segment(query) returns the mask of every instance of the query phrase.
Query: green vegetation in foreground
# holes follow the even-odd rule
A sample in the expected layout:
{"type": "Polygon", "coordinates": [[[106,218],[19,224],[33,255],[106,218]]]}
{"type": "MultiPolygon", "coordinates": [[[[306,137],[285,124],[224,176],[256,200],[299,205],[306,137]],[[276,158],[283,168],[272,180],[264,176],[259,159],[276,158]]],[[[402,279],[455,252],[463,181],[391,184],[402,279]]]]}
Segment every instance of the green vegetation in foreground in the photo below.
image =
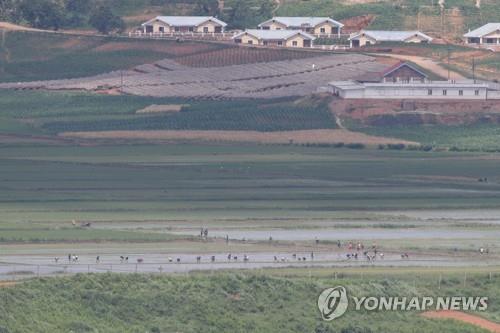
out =
{"type": "Polygon", "coordinates": [[[176,130],[242,130],[273,131],[326,128],[336,128],[335,117],[329,112],[327,100],[317,100],[286,98],[270,100],[214,101],[189,101],[173,98],[156,98],[136,96],[112,96],[73,92],[34,92],[0,91],[0,108],[4,121],[0,125],[0,133],[19,134],[54,134],[65,131],[137,130],[167,129],[176,130]],[[156,114],[135,114],[140,110],[152,104],[181,104],[186,106],[178,113],[160,115],[156,114]]]}
{"type": "Polygon", "coordinates": [[[472,125],[459,125],[455,126],[433,125],[400,125],[367,127],[357,127],[354,129],[371,135],[386,136],[419,142],[424,145],[428,145],[440,148],[448,148],[452,150],[491,151],[495,152],[500,150],[500,128],[495,124],[476,124],[472,125]]]}
{"type": "Polygon", "coordinates": [[[481,315],[493,320],[500,319],[498,301],[492,296],[500,294],[500,279],[496,275],[490,280],[487,274],[471,276],[469,287],[464,288],[459,275],[444,277],[439,291],[435,278],[419,277],[418,284],[414,286],[415,276],[400,278],[341,279],[323,278],[282,278],[248,273],[219,275],[169,276],[100,274],[96,275],[79,275],[68,278],[53,278],[32,280],[11,288],[0,289],[0,331],[5,332],[28,332],[35,326],[40,333],[75,332],[218,332],[272,332],[373,333],[414,333],[417,326],[420,332],[433,332],[478,333],[485,331],[473,326],[457,322],[426,319],[420,316],[418,312],[357,312],[350,309],[344,316],[329,323],[322,321],[316,305],[318,295],[323,289],[342,284],[348,289],[349,295],[362,296],[423,296],[490,295],[489,309],[481,315]]]}

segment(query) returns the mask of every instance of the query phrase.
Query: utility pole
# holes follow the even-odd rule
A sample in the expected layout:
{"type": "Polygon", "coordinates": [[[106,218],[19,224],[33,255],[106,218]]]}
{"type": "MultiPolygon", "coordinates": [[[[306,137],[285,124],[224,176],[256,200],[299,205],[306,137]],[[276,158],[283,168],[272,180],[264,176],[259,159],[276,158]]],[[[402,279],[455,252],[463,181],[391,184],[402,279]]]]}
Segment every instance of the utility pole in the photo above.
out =
{"type": "Polygon", "coordinates": [[[448,42],[447,47],[447,57],[448,67],[447,65],[448,69],[448,80],[449,82],[451,77],[450,68],[450,45],[448,42]]]}
{"type": "Polygon", "coordinates": [[[124,81],[123,74],[123,70],[120,70],[120,94],[123,94],[123,89],[124,81]]]}
{"type": "Polygon", "coordinates": [[[472,60],[472,66],[473,80],[475,84],[476,82],[475,67],[475,57],[473,57],[472,60]]]}

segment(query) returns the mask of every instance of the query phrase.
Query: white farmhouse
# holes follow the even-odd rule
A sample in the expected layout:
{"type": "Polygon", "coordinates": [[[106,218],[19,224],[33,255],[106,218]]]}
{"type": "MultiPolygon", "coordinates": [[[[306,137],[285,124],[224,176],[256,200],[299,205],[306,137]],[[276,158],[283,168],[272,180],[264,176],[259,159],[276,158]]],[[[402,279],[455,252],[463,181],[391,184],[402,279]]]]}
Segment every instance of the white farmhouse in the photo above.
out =
{"type": "Polygon", "coordinates": [[[233,37],[234,42],[238,44],[256,45],[265,46],[285,47],[308,48],[312,48],[315,37],[305,32],[298,30],[272,30],[248,29],[238,34],[233,37]]]}
{"type": "Polygon", "coordinates": [[[274,17],[258,25],[259,28],[263,30],[300,30],[315,36],[325,36],[336,35],[340,38],[341,30],[345,25],[328,17],[274,17]]]}
{"type": "Polygon", "coordinates": [[[363,30],[350,36],[349,40],[351,48],[354,47],[362,47],[366,45],[372,45],[385,42],[415,43],[430,43],[433,39],[429,36],[419,31],[393,31],[371,30],[363,30]]]}
{"type": "Polygon", "coordinates": [[[222,33],[227,25],[226,23],[212,16],[158,16],[140,25],[144,33],[222,33]]]}
{"type": "Polygon", "coordinates": [[[488,24],[467,33],[464,36],[466,44],[477,47],[490,48],[490,46],[492,50],[500,50],[500,23],[488,23],[488,24]]]}

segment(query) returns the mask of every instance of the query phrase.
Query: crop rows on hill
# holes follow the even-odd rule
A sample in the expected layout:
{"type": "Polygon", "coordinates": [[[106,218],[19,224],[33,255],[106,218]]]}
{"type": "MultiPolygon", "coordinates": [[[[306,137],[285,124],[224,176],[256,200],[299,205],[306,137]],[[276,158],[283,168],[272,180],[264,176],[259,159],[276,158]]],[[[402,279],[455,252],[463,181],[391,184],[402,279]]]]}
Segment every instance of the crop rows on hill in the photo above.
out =
{"type": "Polygon", "coordinates": [[[125,117],[121,119],[115,119],[92,121],[58,121],[44,124],[44,128],[52,132],[85,131],[128,130],[243,130],[266,131],[281,131],[315,129],[329,129],[336,128],[335,119],[330,113],[326,105],[318,107],[308,106],[299,106],[288,102],[282,103],[258,105],[253,101],[239,101],[235,102],[202,102],[186,107],[179,113],[167,115],[136,117],[125,117]]]}
{"type": "Polygon", "coordinates": [[[313,52],[298,51],[290,50],[261,49],[242,47],[232,47],[213,51],[203,52],[176,59],[176,62],[191,67],[214,67],[255,63],[287,60],[309,58],[307,57],[317,56],[317,54],[313,52]]]}

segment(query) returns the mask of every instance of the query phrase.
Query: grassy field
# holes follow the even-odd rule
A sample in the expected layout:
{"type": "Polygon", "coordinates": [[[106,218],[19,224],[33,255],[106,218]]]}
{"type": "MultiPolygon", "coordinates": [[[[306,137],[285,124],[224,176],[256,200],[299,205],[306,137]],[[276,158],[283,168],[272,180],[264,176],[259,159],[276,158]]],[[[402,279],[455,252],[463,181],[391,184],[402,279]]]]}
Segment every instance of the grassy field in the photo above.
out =
{"type": "Polygon", "coordinates": [[[375,135],[382,135],[414,141],[427,145],[439,148],[448,148],[453,150],[490,151],[500,151],[499,141],[500,135],[500,130],[497,124],[475,124],[473,125],[449,126],[440,125],[410,126],[397,125],[395,126],[387,126],[358,128],[356,129],[368,134],[375,135]]]}
{"type": "MultiPolygon", "coordinates": [[[[138,145],[104,146],[93,147],[7,146],[0,148],[0,188],[0,226],[7,230],[4,241],[25,237],[27,226],[64,232],[59,228],[69,227],[72,220],[98,223],[121,222],[135,223],[137,227],[150,222],[162,222],[164,227],[168,227],[170,221],[183,221],[207,223],[224,220],[229,221],[291,219],[333,218],[344,211],[377,210],[468,208],[496,208],[500,197],[498,161],[495,156],[466,153],[439,153],[362,150],[284,146],[222,145],[205,145],[182,144],[166,146],[138,145]],[[478,183],[479,177],[488,177],[489,183],[478,183]]],[[[81,237],[100,239],[104,238],[90,232],[81,237]]],[[[147,239],[148,235],[138,236],[147,239]]]]}
{"type": "Polygon", "coordinates": [[[54,134],[66,131],[136,130],[172,129],[177,130],[243,130],[274,131],[312,129],[329,129],[336,128],[335,118],[328,110],[327,100],[297,100],[293,98],[257,101],[252,100],[234,101],[193,101],[170,98],[155,98],[132,96],[107,96],[83,93],[65,92],[57,93],[0,91],[0,100],[1,116],[5,121],[0,124],[0,133],[39,134],[54,134]],[[153,104],[162,105],[177,104],[184,105],[180,113],[169,114],[139,114],[135,112],[153,104]]]}
{"type": "Polygon", "coordinates": [[[224,45],[185,42],[180,45],[174,41],[136,40],[114,38],[110,37],[78,36],[32,32],[18,32],[7,32],[0,34],[0,81],[6,82],[60,79],[81,77],[104,73],[115,70],[125,69],[167,58],[196,54],[201,51],[215,50],[225,48],[224,45]]]}
{"type": "MultiPolygon", "coordinates": [[[[358,312],[350,308],[344,316],[330,323],[322,322],[316,306],[317,297],[324,288],[340,285],[345,286],[350,294],[358,296],[389,295],[413,296],[458,295],[498,295],[499,277],[495,274],[492,279],[486,274],[471,276],[471,285],[464,289],[460,274],[444,276],[439,291],[435,276],[425,276],[422,272],[417,285],[413,276],[408,274],[395,279],[390,276],[365,278],[341,278],[334,280],[330,277],[275,277],[264,275],[243,273],[170,277],[142,275],[81,275],[70,278],[44,279],[29,281],[14,287],[0,289],[0,327],[3,332],[26,332],[37,326],[37,332],[171,332],[260,332],[387,333],[412,333],[417,326],[419,332],[434,332],[479,333],[484,331],[471,325],[451,321],[433,320],[420,317],[417,311],[403,312],[358,312]],[[52,304],[48,309],[45,304],[52,304]]],[[[498,302],[492,300],[487,311],[480,315],[496,320],[500,318],[498,302]]]]}

